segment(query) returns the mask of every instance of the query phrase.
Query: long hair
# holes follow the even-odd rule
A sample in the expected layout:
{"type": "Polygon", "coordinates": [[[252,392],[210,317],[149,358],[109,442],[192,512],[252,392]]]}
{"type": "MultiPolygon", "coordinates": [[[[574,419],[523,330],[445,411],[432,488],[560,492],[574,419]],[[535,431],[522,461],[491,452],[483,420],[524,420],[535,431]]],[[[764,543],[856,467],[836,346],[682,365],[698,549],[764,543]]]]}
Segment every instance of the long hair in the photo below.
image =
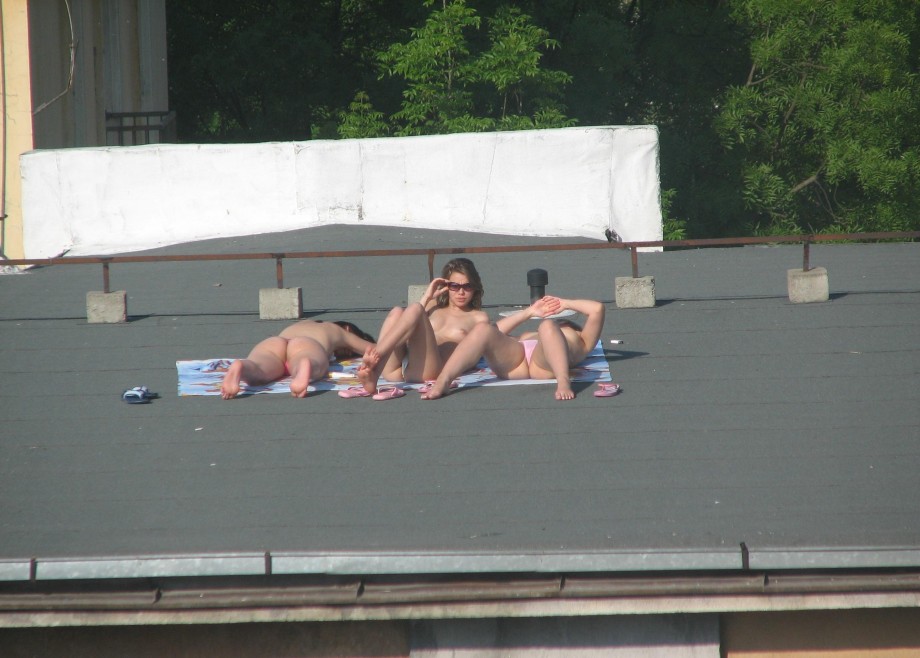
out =
{"type": "MultiPolygon", "coordinates": [[[[482,306],[482,299],[484,292],[482,282],[479,274],[475,266],[472,261],[466,258],[456,258],[447,262],[442,268],[441,277],[448,278],[454,273],[460,273],[466,276],[474,289],[470,304],[471,308],[476,310],[480,310],[482,306]]],[[[442,308],[447,307],[449,302],[448,294],[446,291],[437,297],[437,307],[442,308]]]]}
{"type": "MultiPolygon", "coordinates": [[[[341,320],[332,322],[342,328],[343,330],[371,343],[376,343],[376,339],[371,335],[365,332],[352,323],[350,322],[341,320]]],[[[345,350],[350,354],[354,354],[357,356],[361,356],[360,354],[352,352],[351,350],[345,350]]]]}

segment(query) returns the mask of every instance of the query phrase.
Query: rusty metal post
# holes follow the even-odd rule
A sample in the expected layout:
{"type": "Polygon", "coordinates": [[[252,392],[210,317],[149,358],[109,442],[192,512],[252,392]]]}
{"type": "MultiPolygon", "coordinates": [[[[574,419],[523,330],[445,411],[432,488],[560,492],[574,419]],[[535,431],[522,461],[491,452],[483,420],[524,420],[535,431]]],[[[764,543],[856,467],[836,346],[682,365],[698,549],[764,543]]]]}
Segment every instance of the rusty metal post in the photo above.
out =
{"type": "Polygon", "coordinates": [[[435,252],[432,250],[428,252],[428,260],[429,282],[434,279],[434,262],[435,252]]]}
{"type": "Polygon", "coordinates": [[[808,272],[810,269],[810,240],[806,238],[803,244],[803,271],[808,272]]]}
{"type": "Polygon", "coordinates": [[[284,286],[283,277],[283,267],[282,263],[283,259],[283,255],[279,254],[274,254],[276,261],[276,274],[277,288],[281,290],[284,286]]]}
{"type": "Polygon", "coordinates": [[[638,261],[638,256],[637,247],[633,246],[630,246],[631,261],[632,269],[632,278],[639,278],[638,261]]]}
{"type": "Polygon", "coordinates": [[[107,294],[110,292],[110,283],[109,260],[102,260],[103,274],[103,292],[107,294]]]}

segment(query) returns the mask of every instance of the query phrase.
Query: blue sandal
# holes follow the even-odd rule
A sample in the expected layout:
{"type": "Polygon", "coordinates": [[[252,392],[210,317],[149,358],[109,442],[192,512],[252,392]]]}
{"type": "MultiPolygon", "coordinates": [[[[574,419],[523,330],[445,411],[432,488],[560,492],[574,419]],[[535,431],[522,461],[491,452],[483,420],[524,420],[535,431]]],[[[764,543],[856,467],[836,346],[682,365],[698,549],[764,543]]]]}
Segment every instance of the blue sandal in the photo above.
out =
{"type": "Polygon", "coordinates": [[[146,386],[139,386],[124,391],[122,395],[122,400],[127,403],[132,404],[145,404],[159,397],[158,393],[153,393],[148,390],[146,386]]]}

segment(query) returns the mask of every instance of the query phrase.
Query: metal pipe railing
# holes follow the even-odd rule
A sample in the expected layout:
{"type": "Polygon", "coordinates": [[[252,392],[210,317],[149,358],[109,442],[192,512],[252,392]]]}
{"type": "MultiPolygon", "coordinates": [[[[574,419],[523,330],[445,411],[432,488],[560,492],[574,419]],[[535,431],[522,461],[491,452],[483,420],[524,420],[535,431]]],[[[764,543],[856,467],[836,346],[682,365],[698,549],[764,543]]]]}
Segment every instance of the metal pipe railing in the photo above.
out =
{"type": "Polygon", "coordinates": [[[803,271],[810,270],[810,247],[813,242],[866,241],[920,239],[920,231],[901,231],[897,232],[883,232],[747,237],[627,242],[581,243],[541,245],[492,246],[332,251],[304,251],[253,253],[166,255],[83,256],[34,259],[12,259],[1,261],[6,265],[30,265],[37,266],[101,264],[103,269],[103,292],[110,292],[110,264],[123,263],[247,260],[274,259],[276,263],[276,281],[278,289],[283,288],[283,259],[380,257],[426,255],[430,280],[434,275],[434,255],[472,254],[609,249],[629,249],[633,279],[639,277],[638,252],[644,248],[677,248],[739,246],[786,243],[803,243],[803,271]]]}

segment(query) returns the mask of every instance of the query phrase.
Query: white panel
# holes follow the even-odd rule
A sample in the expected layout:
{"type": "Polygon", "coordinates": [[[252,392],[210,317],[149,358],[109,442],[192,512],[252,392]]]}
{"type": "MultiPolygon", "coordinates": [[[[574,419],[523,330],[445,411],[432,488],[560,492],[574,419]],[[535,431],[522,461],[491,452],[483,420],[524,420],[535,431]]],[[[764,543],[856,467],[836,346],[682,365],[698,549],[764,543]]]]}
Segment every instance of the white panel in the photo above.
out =
{"type": "Polygon", "coordinates": [[[628,241],[661,240],[657,128],[647,127],[607,127],[397,138],[227,145],[162,145],[33,151],[22,156],[24,240],[26,258],[53,257],[69,250],[70,255],[100,255],[139,250],[196,240],[283,231],[333,223],[359,223],[536,236],[566,236],[602,239],[608,227],[628,241]]]}
{"type": "Polygon", "coordinates": [[[443,553],[312,553],[276,552],[272,554],[272,571],[276,574],[366,574],[455,573],[542,573],[691,570],[713,570],[740,569],[742,565],[740,552],[736,549],[720,551],[702,550],[644,550],[572,553],[473,553],[469,552],[443,553]]]}
{"type": "Polygon", "coordinates": [[[233,554],[229,555],[195,556],[160,556],[39,560],[36,569],[36,579],[41,580],[60,580],[116,578],[148,578],[157,577],[263,575],[265,571],[265,555],[233,554]]]}

